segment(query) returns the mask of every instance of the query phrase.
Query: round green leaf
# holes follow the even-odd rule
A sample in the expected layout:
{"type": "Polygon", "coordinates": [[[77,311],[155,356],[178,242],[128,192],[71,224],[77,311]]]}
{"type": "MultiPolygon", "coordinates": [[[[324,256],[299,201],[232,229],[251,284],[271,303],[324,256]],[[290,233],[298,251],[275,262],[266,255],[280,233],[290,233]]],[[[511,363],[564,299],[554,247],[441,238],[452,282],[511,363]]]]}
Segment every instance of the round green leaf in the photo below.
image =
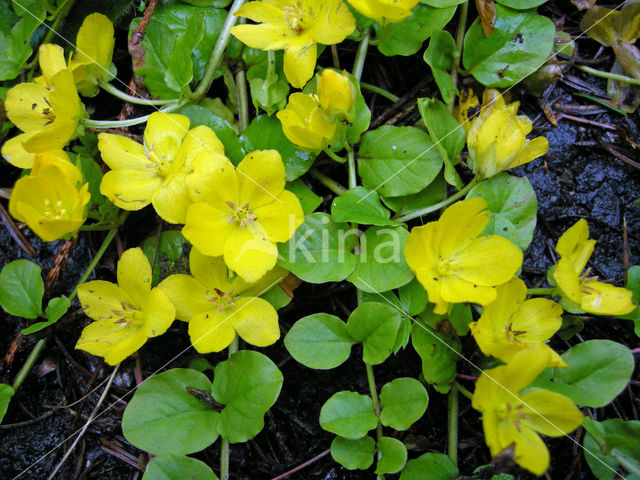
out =
{"type": "Polygon", "coordinates": [[[375,440],[367,435],[358,439],[349,439],[338,436],[332,441],[331,448],[331,454],[334,460],[349,470],[353,470],[357,469],[364,470],[370,467],[373,463],[375,450],[375,440]]]}
{"type": "Polygon", "coordinates": [[[360,304],[351,314],[347,322],[347,330],[354,339],[363,343],[363,361],[371,366],[384,362],[393,350],[401,319],[401,314],[398,310],[387,304],[369,302],[360,304]]]}
{"type": "Polygon", "coordinates": [[[329,369],[334,368],[346,361],[350,354],[352,344],[355,343],[347,331],[345,323],[338,317],[324,313],[320,313],[307,316],[297,321],[285,336],[284,343],[289,353],[299,362],[308,367],[318,369],[329,369]]]}
{"type": "Polygon", "coordinates": [[[395,226],[401,223],[389,220],[390,212],[381,203],[378,193],[361,186],[357,186],[334,199],[331,206],[331,214],[335,221],[340,222],[353,222],[358,224],[383,226],[390,225],[395,226]]]}
{"type": "Polygon", "coordinates": [[[340,436],[353,440],[358,439],[366,435],[366,433],[376,427],[378,420],[373,410],[373,403],[369,396],[359,394],[355,392],[346,391],[342,391],[335,394],[325,402],[321,410],[319,420],[321,427],[325,430],[340,436]]]}
{"type": "MultiPolygon", "coordinates": [[[[413,14],[400,22],[392,23],[387,27],[388,33],[384,40],[378,46],[378,50],[384,55],[388,56],[401,55],[405,56],[412,55],[421,49],[423,42],[427,39],[435,32],[442,30],[447,23],[451,20],[456,10],[455,6],[447,8],[436,8],[426,5],[418,4],[412,9],[413,14]]],[[[381,35],[383,27],[376,23],[374,26],[377,35],[381,35]]]]}
{"type": "Polygon", "coordinates": [[[457,480],[459,472],[456,466],[447,455],[436,453],[426,453],[415,459],[409,461],[400,476],[400,480],[457,480]]]}
{"type": "Polygon", "coordinates": [[[394,438],[388,437],[382,437],[377,443],[377,449],[379,453],[379,456],[375,472],[377,474],[391,474],[400,471],[405,465],[407,461],[407,450],[404,444],[400,441],[394,438]]]}
{"type": "Polygon", "coordinates": [[[495,32],[486,38],[478,18],[465,34],[463,52],[463,63],[465,68],[482,84],[488,87],[505,87],[515,84],[538,69],[548,58],[552,50],[555,36],[555,26],[549,18],[541,16],[532,11],[518,11],[496,5],[495,32]]]}
{"type": "Polygon", "coordinates": [[[211,384],[205,375],[194,370],[184,369],[173,369],[151,377],[140,386],[127,406],[122,419],[122,427],[124,435],[130,443],[141,449],[156,455],[167,453],[188,454],[204,449],[218,438],[217,428],[219,413],[210,409],[208,405],[196,398],[187,391],[187,386],[209,392],[211,384]]]}
{"type": "Polygon", "coordinates": [[[444,178],[442,174],[438,174],[436,177],[426,188],[415,194],[405,196],[393,197],[382,197],[382,200],[386,206],[399,214],[402,213],[432,205],[439,202],[444,198],[446,186],[444,178]]]}
{"type": "Polygon", "coordinates": [[[71,304],[70,300],[66,296],[62,295],[63,296],[51,298],[48,303],[44,313],[47,319],[46,321],[34,323],[28,327],[21,330],[22,335],[28,335],[41,330],[57,322],[67,311],[71,304]]]}
{"type": "Polygon", "coordinates": [[[297,179],[286,184],[286,189],[294,193],[300,202],[302,208],[305,215],[313,212],[322,202],[322,198],[315,194],[305,183],[302,179],[297,179]]]}
{"type": "Polygon", "coordinates": [[[427,133],[414,127],[383,126],[375,130],[368,132],[363,136],[358,153],[358,171],[364,186],[371,190],[375,190],[381,195],[387,197],[410,195],[421,191],[433,181],[442,167],[443,163],[440,155],[427,133]]]}
{"type": "Polygon", "coordinates": [[[12,397],[15,393],[14,389],[10,385],[4,384],[0,384],[0,422],[2,422],[8,408],[8,406],[12,397]]]}
{"type": "Polygon", "coordinates": [[[41,275],[41,268],[36,264],[24,259],[19,259],[11,262],[4,267],[0,273],[0,306],[9,314],[29,319],[33,319],[42,314],[42,299],[44,291],[44,284],[41,275]]]}
{"type": "Polygon", "coordinates": [[[403,252],[409,234],[406,228],[403,226],[394,228],[384,227],[372,227],[366,230],[365,234],[360,239],[360,251],[359,260],[354,271],[348,278],[356,287],[366,292],[373,293],[383,292],[397,288],[410,282],[414,277],[405,260],[403,252]]]}
{"type": "Polygon", "coordinates": [[[181,455],[171,454],[164,454],[152,458],[147,465],[145,472],[143,476],[143,480],[182,480],[186,479],[193,480],[218,480],[218,478],[208,465],[199,460],[181,455]]]}
{"type": "Polygon", "coordinates": [[[451,102],[459,92],[449,72],[451,68],[456,50],[455,39],[446,31],[440,31],[433,34],[429,43],[428,47],[423,56],[424,60],[430,67],[435,81],[440,91],[443,100],[447,103],[451,102]]]}
{"type": "Polygon", "coordinates": [[[220,415],[218,426],[218,433],[233,443],[247,441],[259,433],[264,425],[264,415],[277,399],[282,386],[283,376],[276,364],[263,354],[255,351],[242,350],[233,354],[229,359],[217,365],[214,372],[214,379],[211,392],[215,400],[225,406],[220,415]]]}
{"type": "Polygon", "coordinates": [[[353,230],[349,224],[335,222],[327,213],[314,213],[305,216],[305,221],[296,231],[293,237],[289,241],[279,245],[279,264],[293,273],[304,281],[312,283],[323,283],[333,281],[343,281],[356,267],[357,257],[351,252],[358,230],[353,230]]]}
{"type": "Polygon", "coordinates": [[[633,356],[627,347],[611,340],[590,340],[583,343],[576,345],[568,350],[561,356],[568,366],[564,368],[555,368],[551,383],[545,383],[543,387],[566,395],[579,405],[597,408],[602,407],[611,402],[626,386],[633,372],[634,366],[633,356]]]}
{"type": "Polygon", "coordinates": [[[537,7],[541,5],[548,0],[495,0],[497,3],[510,8],[521,10],[525,10],[537,7]]]}
{"type": "Polygon", "coordinates": [[[383,386],[380,394],[380,398],[382,409],[380,416],[380,420],[383,425],[388,426],[400,431],[406,430],[415,422],[422,417],[427,408],[429,398],[427,392],[422,383],[413,378],[405,377],[395,379],[383,386]]]}
{"type": "MultiPolygon", "coordinates": [[[[585,418],[583,426],[587,432],[584,440],[585,458],[590,468],[599,480],[609,480],[620,476],[615,474],[620,466],[618,459],[622,457],[626,458],[627,464],[622,467],[634,466],[640,469],[640,443],[638,439],[640,435],[640,421],[625,421],[621,419],[611,419],[600,422],[585,418]],[[599,445],[604,445],[604,451],[599,445]]],[[[628,476],[629,480],[638,477],[628,476]]]]}
{"type": "Polygon", "coordinates": [[[316,156],[316,154],[305,151],[299,149],[287,139],[283,132],[280,121],[274,116],[258,115],[244,131],[241,137],[247,151],[274,149],[280,153],[285,169],[286,181],[292,181],[299,177],[307,171],[311,166],[316,156]]]}
{"type": "Polygon", "coordinates": [[[428,301],[428,296],[424,288],[417,279],[413,279],[412,281],[398,289],[399,297],[400,302],[404,311],[413,316],[422,313],[426,308],[428,301]]]}
{"type": "Polygon", "coordinates": [[[505,173],[499,175],[486,180],[477,185],[468,193],[467,198],[482,197],[487,203],[490,214],[490,221],[483,233],[484,235],[493,234],[502,236],[510,240],[524,252],[532,240],[536,224],[537,200],[535,193],[528,179],[511,176],[505,173]]]}

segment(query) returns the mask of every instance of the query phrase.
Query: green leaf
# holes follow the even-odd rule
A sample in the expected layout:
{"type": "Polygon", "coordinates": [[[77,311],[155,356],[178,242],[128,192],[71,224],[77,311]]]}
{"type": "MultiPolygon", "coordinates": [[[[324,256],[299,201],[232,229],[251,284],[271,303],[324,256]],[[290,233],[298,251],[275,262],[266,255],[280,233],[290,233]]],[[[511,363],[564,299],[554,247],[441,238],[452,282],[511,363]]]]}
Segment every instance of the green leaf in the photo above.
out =
{"type": "Polygon", "coordinates": [[[442,160],[428,134],[414,127],[383,126],[375,130],[366,133],[363,137],[358,154],[358,171],[364,186],[371,190],[377,191],[383,196],[400,196],[413,194],[422,190],[433,181],[442,167],[442,160]]]}
{"type": "Polygon", "coordinates": [[[8,408],[11,399],[15,393],[14,389],[10,385],[4,384],[0,384],[0,423],[3,420],[8,408]]]}
{"type": "MultiPolygon", "coordinates": [[[[601,480],[610,480],[617,477],[616,473],[621,465],[618,459],[622,458],[640,470],[640,445],[637,440],[640,436],[640,421],[626,421],[619,419],[611,419],[600,422],[585,418],[583,426],[587,432],[584,440],[585,458],[590,468],[596,477],[601,480]]],[[[630,476],[629,479],[638,477],[630,476]]]]}
{"type": "Polygon", "coordinates": [[[44,313],[48,320],[43,322],[38,322],[20,331],[24,335],[28,335],[41,330],[57,322],[67,311],[71,304],[70,300],[66,296],[62,295],[62,296],[53,298],[49,301],[44,313]]]}
{"type": "Polygon", "coordinates": [[[252,438],[260,432],[264,425],[264,415],[277,399],[281,390],[283,379],[282,374],[276,365],[267,357],[263,354],[255,351],[242,350],[231,355],[228,360],[220,363],[215,368],[212,394],[216,401],[226,406],[220,414],[220,420],[218,424],[218,431],[222,437],[227,438],[231,443],[244,442],[252,438]]]}
{"type": "Polygon", "coordinates": [[[382,201],[390,208],[398,214],[432,205],[442,200],[445,195],[446,186],[443,174],[439,173],[436,177],[426,188],[417,193],[411,195],[395,197],[382,197],[382,201]]]}
{"type": "Polygon", "coordinates": [[[463,56],[464,67],[483,85],[489,87],[505,87],[515,84],[539,68],[548,58],[552,50],[555,36],[555,26],[549,18],[541,16],[532,11],[518,11],[496,5],[495,32],[486,38],[478,18],[467,31],[464,39],[463,56]]]}
{"type": "Polygon", "coordinates": [[[382,408],[380,416],[380,420],[382,424],[400,431],[407,430],[411,425],[422,417],[427,408],[429,399],[427,392],[422,383],[415,379],[407,377],[403,377],[395,379],[383,386],[380,395],[380,400],[382,408]]]}
{"type": "Polygon", "coordinates": [[[3,0],[0,4],[2,11],[2,23],[0,30],[0,50],[2,54],[0,58],[0,81],[11,80],[18,76],[33,52],[30,41],[33,33],[46,17],[46,12],[43,6],[37,1],[10,2],[3,0]],[[11,2],[14,6],[15,14],[8,8],[11,2]],[[16,14],[21,17],[19,20],[16,14]]]}
{"type": "Polygon", "coordinates": [[[430,67],[434,78],[445,103],[450,103],[459,92],[449,72],[452,67],[456,48],[455,41],[449,32],[442,30],[432,34],[428,47],[423,56],[424,60],[430,67]]]}
{"type": "MultiPolygon", "coordinates": [[[[214,8],[202,8],[189,5],[173,4],[169,3],[159,6],[147,26],[144,38],[141,45],[144,52],[143,60],[134,67],[134,73],[143,77],[145,84],[152,96],[163,98],[177,98],[184,93],[182,88],[186,79],[191,77],[195,83],[199,81],[205,69],[213,48],[220,33],[226,16],[226,11],[214,8]],[[198,24],[198,18],[203,15],[202,30],[198,24]]],[[[130,25],[129,38],[139,21],[137,17],[130,25]]]]}
{"type": "Polygon", "coordinates": [[[403,310],[412,316],[418,315],[424,311],[428,302],[428,296],[424,288],[415,277],[412,281],[398,289],[399,297],[403,310]]]}
{"type": "Polygon", "coordinates": [[[152,276],[152,286],[156,286],[162,279],[173,273],[188,273],[188,259],[185,253],[185,248],[188,244],[180,230],[169,230],[160,233],[160,238],[154,235],[146,239],[142,247],[143,252],[149,261],[153,265],[152,276]]]}
{"type": "Polygon", "coordinates": [[[0,273],[0,306],[8,313],[12,315],[29,319],[34,319],[42,314],[42,299],[44,291],[44,284],[41,275],[41,270],[39,266],[34,263],[24,259],[19,259],[11,262],[4,267],[0,273]]]}
{"type": "Polygon", "coordinates": [[[540,386],[563,394],[571,398],[577,405],[592,407],[603,407],[612,401],[626,386],[633,372],[634,366],[634,359],[628,348],[616,342],[609,340],[591,340],[576,345],[565,352],[561,357],[568,364],[567,368],[555,368],[551,381],[540,386]]]}
{"type": "Polygon", "coordinates": [[[152,458],[147,465],[145,472],[143,476],[143,480],[182,480],[186,479],[193,480],[218,480],[218,478],[208,465],[199,460],[181,455],[171,454],[163,454],[152,458]]]}
{"type": "Polygon", "coordinates": [[[365,470],[373,464],[376,443],[370,436],[366,435],[358,439],[349,439],[338,436],[332,441],[331,448],[331,454],[334,460],[349,470],[354,470],[356,469],[365,470]]]}
{"type": "Polygon", "coordinates": [[[346,73],[354,88],[355,93],[354,110],[355,111],[354,118],[346,127],[346,136],[349,143],[354,145],[360,142],[361,135],[368,130],[371,118],[371,112],[361,92],[359,81],[351,74],[347,72],[342,73],[346,73]]]}
{"type": "Polygon", "coordinates": [[[348,277],[356,266],[357,258],[351,251],[357,234],[357,230],[352,230],[349,224],[335,222],[327,213],[314,213],[305,216],[305,221],[296,231],[293,237],[287,242],[279,245],[279,264],[293,273],[304,281],[312,283],[323,283],[333,281],[341,281],[348,277]]]}
{"type": "Polygon", "coordinates": [[[633,294],[632,297],[633,302],[636,304],[640,303],[640,265],[634,265],[629,268],[627,272],[627,281],[626,288],[632,291],[633,294]]]}
{"type": "Polygon", "coordinates": [[[322,203],[322,198],[315,194],[306,184],[302,179],[297,179],[292,182],[287,183],[285,188],[294,193],[299,200],[305,215],[313,213],[318,206],[322,203]]]}
{"type": "Polygon", "coordinates": [[[280,153],[285,167],[286,177],[286,181],[292,181],[299,177],[308,171],[316,157],[315,153],[307,152],[299,149],[287,139],[283,132],[280,121],[274,116],[258,115],[251,123],[243,133],[241,139],[247,152],[258,150],[275,149],[280,153]]]}
{"type": "Polygon", "coordinates": [[[370,227],[360,239],[360,251],[359,260],[354,271],[348,278],[356,287],[366,292],[374,293],[388,291],[409,283],[414,277],[404,258],[404,247],[409,235],[405,226],[392,228],[388,227],[370,227]]]}
{"type": "Polygon", "coordinates": [[[258,296],[266,300],[273,306],[276,311],[284,307],[290,303],[292,299],[283,289],[281,285],[277,285],[272,288],[266,292],[258,296]]]}
{"type": "Polygon", "coordinates": [[[327,400],[321,409],[319,420],[321,427],[325,430],[340,436],[353,440],[361,438],[369,431],[375,428],[378,420],[373,410],[373,403],[369,396],[359,394],[355,392],[346,391],[342,391],[335,394],[327,400]]]}
{"type": "Polygon", "coordinates": [[[421,358],[422,362],[422,373],[425,381],[430,384],[433,384],[434,388],[441,393],[447,393],[450,388],[450,384],[454,381],[456,374],[456,362],[459,356],[460,346],[460,342],[457,337],[438,332],[429,326],[416,321],[413,326],[411,335],[413,347],[421,358]]]}
{"type": "MultiPolygon", "coordinates": [[[[455,6],[446,8],[434,8],[430,6],[418,4],[412,10],[414,14],[399,22],[390,24],[388,27],[388,33],[385,39],[378,45],[378,49],[383,55],[390,56],[400,55],[407,56],[412,55],[422,48],[423,42],[427,39],[435,32],[441,31],[454,15],[456,8],[455,6]]],[[[377,36],[382,35],[383,27],[376,23],[374,26],[377,36]]]]}
{"type": "Polygon", "coordinates": [[[462,182],[454,166],[459,163],[459,157],[466,140],[466,135],[465,131],[451,114],[448,109],[443,103],[436,99],[428,99],[422,98],[418,100],[418,107],[421,115],[427,127],[431,139],[438,150],[444,163],[444,177],[447,182],[458,189],[462,188],[462,182]]]}
{"type": "Polygon", "coordinates": [[[221,414],[210,409],[208,405],[196,398],[187,391],[187,386],[209,392],[211,384],[205,375],[194,370],[184,369],[173,369],[166,372],[152,376],[142,383],[125,409],[122,421],[123,434],[129,442],[141,449],[156,455],[168,453],[185,454],[200,451],[214,442],[218,437],[217,425],[221,414]]]}
{"type": "Polygon", "coordinates": [[[211,112],[210,110],[199,105],[193,105],[189,104],[184,106],[175,112],[186,116],[191,120],[190,128],[195,128],[196,126],[205,125],[212,129],[223,144],[225,148],[225,154],[234,165],[238,164],[248,152],[239,139],[232,125],[226,120],[211,112]]]}
{"type": "Polygon", "coordinates": [[[389,219],[391,213],[381,203],[378,193],[361,186],[357,186],[334,199],[331,206],[331,213],[335,221],[340,222],[353,222],[358,224],[383,226],[386,225],[402,225],[389,219]]]}
{"type": "Polygon", "coordinates": [[[409,461],[400,476],[400,480],[457,480],[459,472],[457,468],[448,456],[440,453],[426,453],[415,459],[409,461]]]}
{"type": "Polygon", "coordinates": [[[284,109],[286,105],[289,92],[289,85],[284,74],[283,67],[283,59],[284,55],[282,51],[277,51],[274,56],[274,60],[269,71],[268,57],[264,54],[262,61],[257,63],[249,68],[247,72],[247,77],[250,87],[252,101],[257,110],[259,108],[264,109],[269,116],[276,111],[284,109]]]}
{"type": "Polygon", "coordinates": [[[456,331],[458,336],[464,336],[470,331],[469,325],[473,320],[473,318],[470,305],[465,303],[458,303],[453,305],[448,316],[449,321],[456,331]]]}
{"type": "Polygon", "coordinates": [[[404,467],[407,461],[407,450],[404,444],[400,441],[394,438],[388,437],[381,437],[377,443],[377,449],[379,453],[379,456],[375,472],[377,474],[390,474],[398,472],[404,467]]]}
{"type": "Polygon", "coordinates": [[[525,10],[529,9],[534,8],[541,5],[548,0],[495,0],[497,3],[510,8],[521,10],[525,10]]]}
{"type": "Polygon", "coordinates": [[[362,303],[352,312],[347,321],[347,330],[353,339],[363,343],[363,361],[371,366],[381,363],[390,355],[393,350],[397,333],[400,325],[401,313],[390,305],[379,303],[369,302],[362,303]]]}
{"type": "Polygon", "coordinates": [[[486,180],[477,185],[468,193],[467,198],[481,197],[486,200],[490,214],[489,222],[482,235],[494,234],[502,236],[510,240],[524,252],[532,240],[536,224],[537,200],[535,193],[528,179],[511,176],[503,172],[496,176],[486,180]]]}
{"type": "Polygon", "coordinates": [[[299,320],[294,324],[285,337],[284,344],[290,354],[300,363],[308,367],[318,369],[329,369],[334,368],[346,361],[351,353],[351,347],[355,342],[351,337],[347,330],[346,324],[338,317],[324,313],[317,313],[305,317],[299,320]]]}

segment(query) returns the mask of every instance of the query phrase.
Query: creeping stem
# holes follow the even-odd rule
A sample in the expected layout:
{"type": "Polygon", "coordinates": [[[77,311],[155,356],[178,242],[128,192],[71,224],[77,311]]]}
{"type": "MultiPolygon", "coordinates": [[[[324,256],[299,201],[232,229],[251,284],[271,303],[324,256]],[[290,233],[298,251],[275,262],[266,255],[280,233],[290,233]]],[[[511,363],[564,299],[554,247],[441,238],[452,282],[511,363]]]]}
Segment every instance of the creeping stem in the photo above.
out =
{"type": "Polygon", "coordinates": [[[178,103],[178,99],[156,99],[158,100],[150,99],[146,99],[129,95],[126,93],[118,89],[110,83],[102,81],[104,82],[100,82],[100,87],[104,90],[118,98],[123,100],[129,103],[149,106],[154,105],[162,105],[178,103]]]}
{"type": "MultiPolygon", "coordinates": [[[[228,480],[229,476],[229,458],[230,454],[229,449],[229,441],[227,438],[221,437],[220,454],[220,480],[228,480]]],[[[228,356],[231,357],[234,353],[238,351],[238,336],[235,334],[234,338],[228,348],[228,356]]]]}
{"type": "MultiPolygon", "coordinates": [[[[374,375],[373,368],[369,363],[365,363],[365,365],[370,393],[372,400],[374,412],[378,419],[376,429],[376,434],[377,442],[379,442],[383,437],[382,425],[379,419],[380,414],[381,410],[380,401],[378,396],[376,384],[374,375]]],[[[380,480],[385,478],[382,474],[378,474],[376,478],[380,480]]]]}
{"type": "Polygon", "coordinates": [[[450,390],[448,397],[448,455],[452,462],[457,465],[458,434],[458,391],[455,385],[453,385],[450,390]]]}
{"type": "Polygon", "coordinates": [[[575,68],[598,77],[604,78],[617,81],[623,83],[634,85],[640,85],[640,79],[638,79],[618,74],[607,72],[601,71],[587,66],[581,65],[575,65],[575,68]]]}

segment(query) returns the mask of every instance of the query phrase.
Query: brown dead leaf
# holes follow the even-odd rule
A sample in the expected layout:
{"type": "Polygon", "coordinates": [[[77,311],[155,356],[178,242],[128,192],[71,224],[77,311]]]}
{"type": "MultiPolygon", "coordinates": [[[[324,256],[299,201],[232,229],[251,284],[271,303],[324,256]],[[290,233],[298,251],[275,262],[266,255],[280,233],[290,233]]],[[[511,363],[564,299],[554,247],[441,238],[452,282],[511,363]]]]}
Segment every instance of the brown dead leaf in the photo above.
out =
{"type": "Polygon", "coordinates": [[[289,297],[292,298],[294,297],[294,290],[303,282],[298,277],[291,273],[280,283],[280,286],[289,297]]]}
{"type": "Polygon", "coordinates": [[[475,0],[476,7],[478,11],[483,31],[486,37],[490,36],[494,31],[494,25],[496,18],[496,14],[494,0],[475,0]]]}
{"type": "Polygon", "coordinates": [[[594,5],[596,0],[571,0],[571,3],[574,4],[579,11],[590,8],[594,5]]]}

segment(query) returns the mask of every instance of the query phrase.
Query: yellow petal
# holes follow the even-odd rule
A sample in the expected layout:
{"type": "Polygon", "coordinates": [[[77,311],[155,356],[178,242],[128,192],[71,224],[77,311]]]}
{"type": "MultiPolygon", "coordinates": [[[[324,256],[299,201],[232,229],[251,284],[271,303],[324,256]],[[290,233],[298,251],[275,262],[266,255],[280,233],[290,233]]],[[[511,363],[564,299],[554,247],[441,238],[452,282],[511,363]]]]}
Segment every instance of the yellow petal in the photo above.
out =
{"type": "Polygon", "coordinates": [[[255,222],[246,227],[235,229],[233,235],[229,237],[224,248],[224,260],[228,267],[235,272],[244,280],[249,283],[256,282],[265,274],[275,266],[278,252],[275,244],[269,240],[263,229],[255,222]]]}
{"type": "Polygon", "coordinates": [[[237,167],[238,178],[238,182],[240,190],[240,207],[247,201],[252,210],[275,201],[284,189],[285,183],[285,169],[280,154],[275,150],[259,150],[248,154],[244,158],[237,167]]]}
{"type": "Polygon", "coordinates": [[[496,299],[496,295],[495,288],[471,283],[454,275],[449,275],[442,278],[441,283],[441,288],[440,292],[443,300],[450,303],[455,303],[470,302],[482,305],[488,305],[496,299]]]}
{"type": "Polygon", "coordinates": [[[304,218],[304,214],[298,198],[291,191],[283,190],[274,201],[257,208],[253,211],[258,221],[267,234],[270,241],[275,243],[287,241],[292,237],[296,230],[303,222],[304,218]]]}
{"type": "Polygon", "coordinates": [[[116,323],[116,320],[104,320],[94,322],[87,326],[83,331],[80,338],[76,344],[76,348],[83,350],[93,355],[104,357],[106,363],[110,365],[115,365],[122,361],[141,347],[146,342],[147,338],[142,327],[127,327],[120,323],[116,323]]]}
{"type": "Polygon", "coordinates": [[[188,208],[193,202],[189,194],[185,178],[186,174],[178,173],[170,176],[154,191],[151,200],[156,211],[161,218],[169,223],[176,224],[185,224],[188,208]]]}
{"type": "Polygon", "coordinates": [[[38,58],[40,67],[43,75],[48,84],[56,74],[67,67],[65,61],[63,48],[58,45],[47,43],[40,45],[38,58]]]}
{"type": "Polygon", "coordinates": [[[260,347],[270,346],[280,338],[280,332],[278,324],[278,316],[272,305],[264,299],[254,297],[244,298],[237,301],[235,307],[232,307],[234,312],[230,319],[233,327],[240,337],[248,343],[260,347]]]}
{"type": "Polygon", "coordinates": [[[54,149],[62,149],[72,137],[76,129],[76,124],[70,119],[62,117],[57,119],[53,122],[38,130],[31,133],[23,139],[22,145],[26,151],[30,152],[39,153],[54,149]]]}
{"type": "Polygon", "coordinates": [[[549,453],[547,447],[539,436],[531,429],[521,426],[519,432],[512,423],[502,422],[500,430],[500,443],[506,447],[515,442],[514,460],[522,467],[530,471],[536,475],[542,475],[547,469],[549,465],[549,453]]]}
{"type": "Polygon", "coordinates": [[[260,22],[279,23],[286,24],[284,20],[284,13],[283,9],[280,5],[265,1],[253,1],[251,2],[247,2],[234,13],[234,16],[245,17],[255,22],[262,23],[260,22]]]}
{"type": "Polygon", "coordinates": [[[148,150],[153,151],[164,160],[170,163],[175,161],[183,139],[187,133],[190,123],[189,118],[183,115],[159,112],[154,112],[149,117],[144,133],[144,141],[148,150]]]}
{"type": "Polygon", "coordinates": [[[489,221],[489,214],[486,201],[480,197],[475,197],[470,199],[457,202],[448,207],[442,214],[438,223],[443,233],[441,239],[438,240],[439,247],[438,251],[442,257],[447,258],[453,255],[458,251],[464,248],[476,237],[480,235],[489,221]]]}
{"type": "Polygon", "coordinates": [[[330,69],[323,70],[319,80],[317,90],[321,106],[326,112],[331,114],[340,113],[347,115],[351,112],[354,106],[355,96],[354,88],[347,76],[330,69]]]}
{"type": "Polygon", "coordinates": [[[224,160],[228,160],[224,156],[224,146],[212,129],[206,126],[199,126],[189,130],[178,153],[178,163],[185,166],[185,168],[189,169],[195,156],[201,151],[206,150],[224,157],[224,160]]]}
{"type": "Polygon", "coordinates": [[[22,131],[28,131],[37,130],[43,127],[48,122],[43,113],[50,109],[49,98],[50,93],[44,86],[33,83],[20,83],[9,90],[6,95],[5,106],[8,118],[22,131]]]}
{"type": "Polygon", "coordinates": [[[76,44],[77,52],[72,61],[83,63],[93,63],[101,67],[103,72],[109,74],[108,69],[111,63],[115,40],[114,37],[114,28],[109,18],[99,13],[94,13],[85,17],[76,37],[76,44]]]}
{"type": "Polygon", "coordinates": [[[555,266],[553,277],[557,285],[562,291],[564,295],[575,303],[580,303],[583,294],[581,288],[579,274],[576,270],[569,257],[561,257],[557,264],[555,266]]]}
{"type": "Polygon", "coordinates": [[[239,277],[236,277],[233,281],[231,286],[235,295],[246,297],[253,297],[262,295],[273,288],[286,278],[289,272],[281,267],[277,266],[270,270],[256,282],[252,283],[247,283],[239,277]]]}
{"type": "Polygon", "coordinates": [[[522,395],[522,401],[524,405],[521,412],[527,416],[523,419],[522,423],[533,430],[546,436],[557,437],[565,435],[571,432],[581,425],[583,421],[583,416],[572,400],[562,394],[545,390],[535,390],[522,395]]]}
{"type": "Polygon", "coordinates": [[[146,171],[150,169],[148,165],[150,160],[146,159],[144,146],[124,136],[105,133],[98,134],[98,145],[103,161],[113,170],[137,170],[146,171]]]}
{"type": "Polygon", "coordinates": [[[186,181],[189,192],[192,198],[196,202],[206,202],[214,206],[219,209],[225,209],[229,208],[227,202],[232,202],[236,204],[240,202],[239,195],[238,176],[233,166],[229,160],[215,153],[208,151],[200,151],[194,158],[192,162],[193,173],[186,177],[186,181]]]}
{"type": "MultiPolygon", "coordinates": [[[[315,42],[330,45],[336,44],[341,42],[355,30],[355,19],[344,2],[340,0],[326,0],[321,2],[311,2],[319,4],[322,7],[315,17],[315,21],[307,28],[306,32],[315,42]]],[[[310,12],[312,7],[307,7],[310,12]]],[[[415,4],[418,0],[412,0],[415,4]]]]}
{"type": "Polygon", "coordinates": [[[522,341],[529,344],[543,342],[547,340],[560,329],[562,322],[561,316],[563,311],[562,307],[557,303],[547,299],[540,298],[528,299],[522,304],[517,312],[512,318],[512,330],[523,331],[527,332],[523,336],[522,341]]]}
{"type": "Polygon", "coordinates": [[[132,248],[125,251],[119,259],[117,267],[117,278],[118,284],[129,296],[133,301],[133,305],[139,309],[141,309],[145,306],[147,297],[151,290],[151,269],[149,261],[140,248],[132,248]]]}
{"type": "Polygon", "coordinates": [[[461,278],[471,283],[487,286],[499,285],[510,280],[522,264],[523,256],[521,251],[512,243],[503,237],[495,235],[476,238],[466,248],[455,255],[455,274],[461,278]]]}
{"type": "Polygon", "coordinates": [[[153,194],[162,183],[162,178],[157,175],[154,170],[148,170],[144,171],[136,170],[113,170],[108,172],[104,175],[100,185],[100,189],[101,193],[111,200],[118,207],[129,211],[139,210],[150,204],[153,194]]]}
{"type": "Polygon", "coordinates": [[[549,146],[548,140],[544,137],[537,137],[528,142],[527,146],[519,151],[515,162],[509,165],[508,168],[513,168],[527,163],[547,153],[549,146]]]}
{"type": "Polygon", "coordinates": [[[192,345],[200,353],[218,352],[226,348],[232,341],[236,334],[230,319],[234,312],[230,313],[224,310],[217,314],[215,310],[214,310],[197,315],[190,320],[188,330],[192,345]]]}
{"type": "Polygon", "coordinates": [[[222,211],[208,204],[200,202],[192,204],[187,211],[187,217],[185,225],[182,230],[183,236],[201,252],[206,255],[215,256],[223,255],[224,247],[239,226],[236,222],[229,222],[231,215],[229,212],[222,211]]]}
{"type": "Polygon", "coordinates": [[[27,169],[32,168],[35,158],[35,153],[26,151],[23,146],[23,141],[36,132],[31,132],[29,133],[23,133],[4,142],[1,153],[4,158],[10,163],[18,168],[27,169]]]}
{"type": "Polygon", "coordinates": [[[572,265],[575,272],[579,274],[583,271],[586,264],[593,251],[596,241],[588,239],[589,235],[588,225],[585,219],[583,218],[576,222],[573,226],[566,230],[559,239],[556,246],[556,251],[560,256],[569,260],[572,265]]]}
{"type": "Polygon", "coordinates": [[[239,25],[232,27],[229,32],[244,44],[252,48],[267,50],[276,50],[284,48],[292,43],[296,42],[293,32],[288,25],[277,24],[277,25],[264,23],[259,25],[239,25]]]}
{"type": "Polygon", "coordinates": [[[80,284],[77,288],[79,300],[85,313],[94,320],[105,320],[114,317],[114,311],[119,311],[123,309],[122,302],[133,304],[133,301],[124,290],[117,285],[110,282],[98,280],[80,284]]]}
{"type": "Polygon", "coordinates": [[[291,47],[285,49],[284,62],[284,69],[285,75],[290,84],[295,88],[302,88],[313,75],[317,57],[316,43],[309,43],[301,46],[291,47]]]}
{"type": "MultiPolygon", "coordinates": [[[[192,275],[203,285],[211,291],[218,289],[224,292],[228,292],[232,288],[228,279],[229,273],[225,263],[223,257],[219,256],[210,256],[204,255],[198,250],[194,248],[190,251],[189,265],[192,275]]],[[[234,290],[234,295],[238,294],[238,290],[234,290]]]]}
{"type": "Polygon", "coordinates": [[[629,313],[634,310],[636,306],[632,302],[632,292],[625,288],[617,287],[604,283],[596,281],[590,281],[585,283],[581,286],[583,294],[580,301],[581,308],[586,312],[602,315],[623,315],[629,313]]]}
{"type": "Polygon", "coordinates": [[[147,297],[146,304],[144,308],[144,318],[145,336],[150,338],[158,336],[166,332],[173,322],[176,315],[176,308],[163,291],[158,288],[153,288],[147,297]]]}
{"type": "Polygon", "coordinates": [[[212,306],[207,300],[207,288],[191,276],[182,274],[173,274],[163,280],[157,287],[162,290],[174,306],[176,311],[175,315],[178,320],[189,322],[195,316],[211,310],[212,306]]]}

